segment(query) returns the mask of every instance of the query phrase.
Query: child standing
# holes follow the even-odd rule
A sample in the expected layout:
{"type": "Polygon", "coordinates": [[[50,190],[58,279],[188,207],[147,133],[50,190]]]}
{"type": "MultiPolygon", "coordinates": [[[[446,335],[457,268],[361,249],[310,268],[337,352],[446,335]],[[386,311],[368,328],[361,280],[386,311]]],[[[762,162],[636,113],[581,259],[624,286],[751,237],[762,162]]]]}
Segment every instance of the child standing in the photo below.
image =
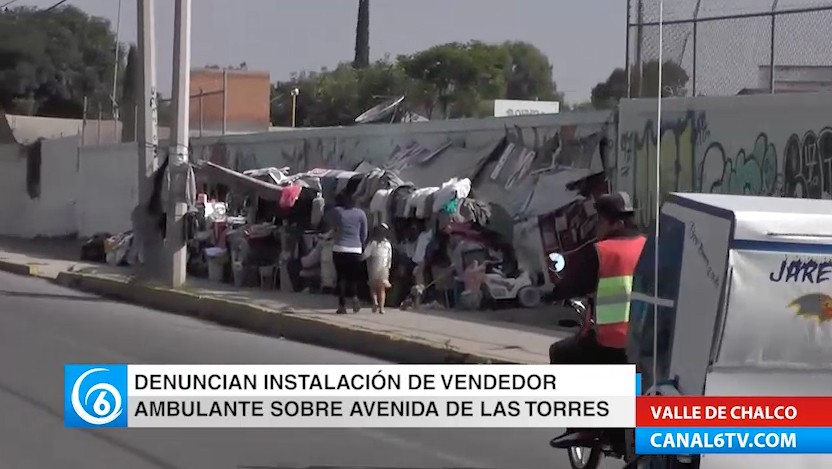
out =
{"type": "Polygon", "coordinates": [[[369,283],[373,305],[373,311],[383,315],[386,301],[386,292],[391,286],[389,279],[389,275],[392,263],[392,245],[388,237],[389,228],[387,224],[383,223],[380,225],[376,226],[373,232],[372,240],[368,245],[363,254],[363,259],[367,261],[369,283]]]}

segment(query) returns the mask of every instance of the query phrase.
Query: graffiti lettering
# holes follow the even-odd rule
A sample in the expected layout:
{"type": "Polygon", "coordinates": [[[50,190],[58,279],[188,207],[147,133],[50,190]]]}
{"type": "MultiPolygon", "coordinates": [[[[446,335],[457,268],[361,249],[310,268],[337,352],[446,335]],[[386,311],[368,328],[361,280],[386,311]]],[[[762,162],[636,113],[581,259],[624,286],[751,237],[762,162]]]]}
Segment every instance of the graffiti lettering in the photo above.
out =
{"type": "Polygon", "coordinates": [[[623,177],[630,177],[635,181],[634,202],[639,209],[638,214],[640,223],[645,226],[651,224],[655,214],[655,205],[656,181],[659,180],[660,198],[670,192],[695,190],[698,186],[695,180],[694,149],[700,144],[708,140],[710,134],[704,113],[687,112],[683,117],[664,119],[660,130],[661,158],[661,174],[656,174],[656,126],[654,120],[648,120],[641,131],[623,133],[619,145],[621,162],[618,173],[623,177]]]}
{"type": "Polygon", "coordinates": [[[805,260],[799,259],[789,260],[788,258],[783,260],[779,268],[771,272],[769,276],[770,281],[775,282],[794,282],[819,284],[832,279],[832,262],[826,260],[819,262],[813,259],[805,260]]]}
{"type": "Polygon", "coordinates": [[[832,128],[826,127],[817,136],[811,131],[807,132],[802,139],[796,134],[792,134],[787,141],[784,153],[784,164],[783,173],[785,186],[784,191],[786,196],[800,198],[829,199],[832,192],[832,128]]]}
{"type": "Polygon", "coordinates": [[[769,142],[768,136],[764,133],[760,133],[755,141],[753,148],[749,154],[745,149],[740,149],[733,159],[727,156],[722,144],[718,142],[714,142],[709,145],[702,160],[699,170],[701,184],[698,188],[703,192],[713,193],[768,196],[779,195],[777,168],[777,152],[773,143],[769,142]]]}
{"type": "Polygon", "coordinates": [[[655,218],[655,206],[656,180],[660,183],[659,193],[662,198],[669,192],[692,192],[825,199],[832,199],[832,127],[823,128],[817,135],[814,131],[807,132],[801,137],[793,133],[784,144],[782,153],[778,152],[778,145],[764,132],[759,132],[752,146],[733,147],[711,138],[705,113],[689,112],[680,118],[664,118],[661,130],[661,173],[657,175],[655,123],[649,119],[641,130],[621,133],[619,145],[619,177],[631,181],[634,201],[638,208],[639,222],[644,226],[650,225],[655,218]]]}

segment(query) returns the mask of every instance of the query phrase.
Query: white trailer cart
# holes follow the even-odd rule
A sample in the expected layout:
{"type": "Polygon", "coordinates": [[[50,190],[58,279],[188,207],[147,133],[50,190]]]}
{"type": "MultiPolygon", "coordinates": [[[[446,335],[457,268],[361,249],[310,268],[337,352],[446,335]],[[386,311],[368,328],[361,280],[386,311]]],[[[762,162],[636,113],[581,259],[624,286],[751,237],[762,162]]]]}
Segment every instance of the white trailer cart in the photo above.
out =
{"type": "MultiPolygon", "coordinates": [[[[832,394],[832,201],[700,194],[670,194],[660,212],[658,294],[654,293],[654,240],[649,240],[636,273],[628,352],[646,378],[642,389],[648,389],[654,382],[665,383],[659,390],[662,394],[741,396],[816,396],[832,394]],[[657,379],[653,381],[654,329],[658,330],[657,379]],[[654,327],[653,304],[658,305],[658,327],[654,327]]],[[[774,467],[805,468],[832,467],[832,455],[765,455],[706,455],[692,465],[703,468],[774,467]]],[[[669,467],[654,459],[649,466],[669,467]]]]}

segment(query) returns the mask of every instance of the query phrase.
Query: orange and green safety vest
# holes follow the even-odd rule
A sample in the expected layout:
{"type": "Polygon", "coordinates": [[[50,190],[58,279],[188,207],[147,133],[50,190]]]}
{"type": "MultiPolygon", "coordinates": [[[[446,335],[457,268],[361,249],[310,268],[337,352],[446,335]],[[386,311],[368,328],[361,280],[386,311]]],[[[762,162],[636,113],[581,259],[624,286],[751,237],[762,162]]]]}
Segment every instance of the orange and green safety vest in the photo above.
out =
{"type": "Polygon", "coordinates": [[[627,336],[630,307],[630,301],[633,290],[633,276],[646,239],[643,235],[629,238],[606,239],[595,243],[599,259],[599,280],[595,297],[595,323],[596,339],[600,345],[613,348],[625,348],[627,344],[627,336]]]}

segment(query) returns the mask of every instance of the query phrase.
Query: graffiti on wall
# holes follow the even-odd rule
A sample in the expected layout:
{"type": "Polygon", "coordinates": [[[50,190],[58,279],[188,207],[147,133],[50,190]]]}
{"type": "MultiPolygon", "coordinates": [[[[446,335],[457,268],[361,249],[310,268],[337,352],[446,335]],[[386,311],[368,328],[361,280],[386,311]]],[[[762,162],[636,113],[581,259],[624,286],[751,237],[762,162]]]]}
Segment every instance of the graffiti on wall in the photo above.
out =
{"type": "Polygon", "coordinates": [[[829,198],[832,193],[832,128],[826,127],[816,134],[812,131],[805,133],[802,138],[796,134],[791,135],[785,145],[783,167],[784,195],[789,197],[810,198],[829,198]]]}
{"type": "Polygon", "coordinates": [[[655,196],[657,179],[662,197],[672,191],[691,191],[697,188],[695,170],[696,164],[694,158],[695,148],[708,140],[710,134],[704,113],[689,112],[679,118],[665,119],[660,129],[661,161],[657,169],[656,125],[654,120],[648,119],[641,130],[622,133],[619,143],[618,169],[620,178],[633,181],[633,200],[638,209],[639,222],[648,226],[652,221],[656,203],[655,196]]]}
{"type": "Polygon", "coordinates": [[[638,220],[644,227],[652,223],[656,209],[655,190],[657,179],[660,185],[660,198],[671,192],[692,192],[809,198],[829,198],[832,191],[832,128],[824,128],[818,134],[811,130],[800,136],[794,133],[784,142],[774,142],[766,132],[761,132],[746,146],[724,144],[712,136],[705,112],[690,111],[679,117],[664,119],[660,132],[661,165],[657,168],[656,134],[655,121],[648,119],[641,131],[622,132],[619,144],[619,178],[632,182],[634,202],[639,207],[638,220]]]}

